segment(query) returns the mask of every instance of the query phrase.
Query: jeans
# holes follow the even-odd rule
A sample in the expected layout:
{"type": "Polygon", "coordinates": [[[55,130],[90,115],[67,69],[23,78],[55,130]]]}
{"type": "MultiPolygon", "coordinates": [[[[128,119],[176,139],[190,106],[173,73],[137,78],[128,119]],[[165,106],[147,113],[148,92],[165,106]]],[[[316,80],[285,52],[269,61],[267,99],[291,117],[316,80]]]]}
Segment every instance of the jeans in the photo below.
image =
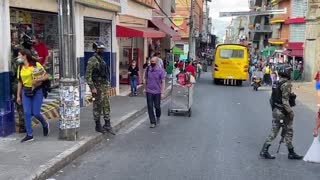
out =
{"type": "Polygon", "coordinates": [[[161,94],[156,94],[146,93],[147,100],[148,112],[151,125],[152,124],[156,124],[156,120],[154,112],[154,107],[156,112],[156,117],[159,118],[160,118],[161,114],[161,105],[160,107],[161,101],[161,94]]]}
{"type": "Polygon", "coordinates": [[[33,116],[38,119],[41,123],[43,127],[47,127],[48,125],[47,123],[41,114],[41,109],[43,101],[43,93],[42,89],[40,89],[36,91],[33,97],[29,97],[25,96],[25,92],[23,89],[22,94],[22,102],[24,111],[25,125],[25,126],[27,133],[28,136],[32,136],[33,132],[32,127],[32,116],[33,116]]]}
{"type": "Polygon", "coordinates": [[[130,76],[130,79],[131,91],[133,95],[137,93],[137,76],[130,76]]]}

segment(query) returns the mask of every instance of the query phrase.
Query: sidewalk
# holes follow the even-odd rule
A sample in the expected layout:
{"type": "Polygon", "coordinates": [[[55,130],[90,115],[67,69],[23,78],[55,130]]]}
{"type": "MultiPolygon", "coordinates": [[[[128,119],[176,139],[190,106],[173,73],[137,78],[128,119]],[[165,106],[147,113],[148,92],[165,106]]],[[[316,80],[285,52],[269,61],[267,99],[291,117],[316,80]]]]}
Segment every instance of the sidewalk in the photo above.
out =
{"type": "MultiPolygon", "coordinates": [[[[59,127],[58,129],[59,121],[50,121],[51,132],[49,137],[43,137],[42,132],[42,127],[38,126],[34,128],[34,135],[35,141],[28,143],[20,143],[20,141],[24,136],[24,134],[17,134],[4,138],[0,139],[0,179],[44,179],[56,172],[65,165],[69,163],[74,159],[90,149],[100,142],[108,138],[108,137],[94,132],[94,123],[92,117],[92,106],[89,107],[83,108],[81,112],[81,126],[79,131],[80,139],[77,141],[66,141],[58,140],[59,127]]],[[[146,110],[146,105],[145,98],[141,97],[111,97],[111,109],[112,125],[116,131],[137,117],[143,114],[146,110]]]]}
{"type": "MultiPolygon", "coordinates": [[[[92,111],[92,105],[81,109],[81,126],[79,131],[80,139],[76,141],[63,141],[58,139],[59,128],[59,123],[58,119],[49,122],[51,131],[49,137],[44,137],[42,133],[42,127],[39,125],[34,128],[34,135],[35,141],[28,143],[20,143],[20,141],[26,134],[15,134],[5,138],[0,138],[0,179],[13,180],[17,179],[18,180],[24,179],[28,180],[33,179],[45,179],[51,176],[73,160],[94,147],[95,145],[104,140],[108,140],[109,135],[103,135],[95,132],[92,111]]],[[[111,109],[111,122],[113,127],[116,132],[123,127],[127,125],[132,121],[143,114],[147,111],[146,101],[142,91],[139,97],[120,96],[110,97],[111,109]]],[[[170,96],[170,86],[167,86],[166,91],[166,96],[170,96]]]]}
{"type": "Polygon", "coordinates": [[[308,107],[310,109],[315,112],[318,112],[317,101],[317,96],[315,88],[315,83],[313,82],[293,82],[293,87],[292,91],[297,94],[297,101],[308,107]]]}

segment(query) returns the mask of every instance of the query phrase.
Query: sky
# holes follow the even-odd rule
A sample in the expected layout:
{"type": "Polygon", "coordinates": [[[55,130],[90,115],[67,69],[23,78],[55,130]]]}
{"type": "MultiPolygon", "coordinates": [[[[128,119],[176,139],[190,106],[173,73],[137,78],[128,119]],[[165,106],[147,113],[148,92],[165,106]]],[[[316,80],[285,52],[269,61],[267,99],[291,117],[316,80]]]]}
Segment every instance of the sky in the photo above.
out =
{"type": "MultiPolygon", "coordinates": [[[[219,12],[222,11],[226,12],[233,11],[244,11],[248,10],[248,0],[212,0],[211,4],[210,12],[210,16],[214,18],[212,19],[219,19],[219,12]]],[[[229,18],[220,18],[220,20],[231,21],[232,18],[231,17],[229,18]]]]}
{"type": "Polygon", "coordinates": [[[219,37],[221,39],[224,37],[225,33],[225,28],[228,26],[232,19],[232,17],[228,17],[220,18],[219,16],[219,12],[248,11],[249,7],[248,6],[248,0],[212,0],[212,2],[210,4],[210,17],[214,18],[213,19],[213,33],[219,37]]]}

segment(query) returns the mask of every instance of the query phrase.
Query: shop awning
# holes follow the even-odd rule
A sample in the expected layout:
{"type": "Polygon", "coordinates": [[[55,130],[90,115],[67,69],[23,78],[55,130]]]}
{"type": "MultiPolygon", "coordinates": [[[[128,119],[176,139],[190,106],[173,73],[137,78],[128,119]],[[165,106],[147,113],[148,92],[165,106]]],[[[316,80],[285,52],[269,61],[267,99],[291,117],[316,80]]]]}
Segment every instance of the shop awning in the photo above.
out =
{"type": "Polygon", "coordinates": [[[172,52],[173,50],[173,54],[178,55],[184,55],[184,53],[180,48],[174,47],[173,46],[172,52]]]}
{"type": "Polygon", "coordinates": [[[119,37],[124,37],[128,38],[132,37],[147,38],[162,38],[166,36],[165,33],[162,32],[154,29],[152,28],[134,27],[129,27],[121,26],[117,25],[116,28],[116,36],[119,37]]]}
{"type": "Polygon", "coordinates": [[[293,57],[303,57],[304,53],[304,51],[300,49],[298,50],[299,49],[296,49],[292,50],[287,50],[283,51],[282,55],[283,54],[291,57],[295,56],[293,57]]]}
{"type": "Polygon", "coordinates": [[[162,18],[157,18],[153,17],[151,21],[150,21],[153,25],[154,26],[156,27],[167,34],[167,35],[171,36],[171,37],[173,41],[177,41],[181,40],[181,36],[174,30],[169,27],[168,25],[163,22],[162,18]]]}
{"type": "Polygon", "coordinates": [[[293,56],[298,57],[303,57],[304,55],[304,50],[300,50],[302,49],[298,50],[292,50],[291,54],[289,55],[293,56]]]}
{"type": "Polygon", "coordinates": [[[274,47],[268,47],[270,48],[263,49],[262,52],[262,56],[265,57],[271,56],[275,51],[277,49],[274,47]]]}

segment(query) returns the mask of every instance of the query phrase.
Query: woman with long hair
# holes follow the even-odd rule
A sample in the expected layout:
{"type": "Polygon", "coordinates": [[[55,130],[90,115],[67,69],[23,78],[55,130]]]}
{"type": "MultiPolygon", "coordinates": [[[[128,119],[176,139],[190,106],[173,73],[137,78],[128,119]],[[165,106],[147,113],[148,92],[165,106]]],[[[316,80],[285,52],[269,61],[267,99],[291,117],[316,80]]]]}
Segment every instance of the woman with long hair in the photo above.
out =
{"type": "Polygon", "coordinates": [[[17,75],[18,80],[17,101],[18,104],[22,104],[24,108],[24,113],[25,123],[27,134],[25,138],[21,140],[22,144],[24,142],[33,141],[32,116],[36,117],[41,123],[43,127],[43,132],[44,136],[48,136],[49,132],[49,125],[46,121],[41,114],[41,108],[43,101],[43,92],[41,86],[44,81],[48,80],[48,75],[45,71],[43,67],[37,60],[32,57],[30,50],[24,49],[19,52],[17,60],[20,65],[18,68],[17,75]]]}

